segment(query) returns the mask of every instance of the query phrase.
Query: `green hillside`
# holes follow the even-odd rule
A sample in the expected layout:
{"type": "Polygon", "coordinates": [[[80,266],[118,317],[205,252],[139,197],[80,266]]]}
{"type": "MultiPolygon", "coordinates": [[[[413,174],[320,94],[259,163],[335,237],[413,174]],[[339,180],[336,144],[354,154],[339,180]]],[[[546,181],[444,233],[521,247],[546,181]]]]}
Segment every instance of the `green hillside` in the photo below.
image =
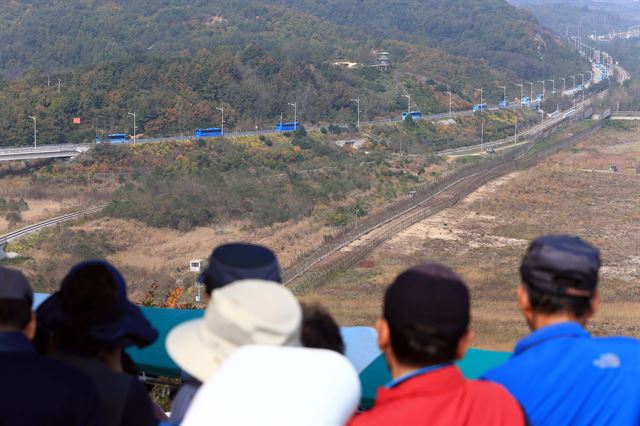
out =
{"type": "Polygon", "coordinates": [[[0,83],[0,145],[31,144],[32,126],[29,115],[38,116],[39,140],[44,143],[91,141],[96,133],[133,132],[129,111],[137,112],[137,132],[148,136],[192,133],[195,127],[215,126],[221,119],[216,107],[224,107],[228,130],[272,126],[282,115],[286,121],[293,118],[289,102],[297,103],[299,116],[304,122],[342,122],[355,120],[355,104],[349,99],[360,98],[363,120],[396,114],[407,105],[402,93],[409,88],[415,92],[416,106],[429,113],[448,109],[447,89],[454,92],[458,106],[474,101],[474,88],[483,86],[486,99],[500,97],[499,85],[520,79],[585,68],[577,56],[556,42],[527,15],[500,0],[490,0],[481,9],[471,0],[448,2],[448,8],[438,0],[423,2],[384,3],[378,0],[333,2],[237,1],[184,0],[115,0],[106,2],[94,0],[17,0],[0,4],[0,70],[5,78],[0,83]],[[375,62],[381,49],[392,53],[393,69],[387,73],[365,66],[375,62]],[[343,70],[330,65],[341,58],[366,65],[355,70],[343,70]],[[81,125],[72,125],[72,117],[81,117],[81,125]]]}

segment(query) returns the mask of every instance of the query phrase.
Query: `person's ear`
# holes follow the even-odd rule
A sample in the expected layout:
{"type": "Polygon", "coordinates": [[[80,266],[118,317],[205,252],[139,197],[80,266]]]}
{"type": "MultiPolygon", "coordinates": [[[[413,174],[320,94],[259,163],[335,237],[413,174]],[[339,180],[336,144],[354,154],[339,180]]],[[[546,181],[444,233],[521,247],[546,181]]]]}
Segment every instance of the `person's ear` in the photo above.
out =
{"type": "Polygon", "coordinates": [[[31,318],[29,322],[23,331],[23,332],[27,339],[31,341],[35,338],[37,322],[36,321],[36,314],[32,310],[31,314],[31,318]]]}
{"type": "Polygon", "coordinates": [[[462,359],[468,349],[471,345],[474,335],[472,330],[468,329],[459,340],[456,352],[456,360],[462,359]]]}
{"type": "Polygon", "coordinates": [[[597,290],[595,290],[593,295],[591,299],[591,309],[587,317],[587,319],[589,319],[594,316],[599,306],[599,294],[597,290]]]}
{"type": "Polygon", "coordinates": [[[382,318],[381,318],[376,321],[376,326],[378,345],[381,351],[386,353],[390,349],[391,345],[390,332],[388,322],[382,318]]]}
{"type": "Polygon", "coordinates": [[[517,293],[518,305],[525,318],[529,321],[531,317],[532,310],[529,295],[527,290],[523,284],[519,284],[516,291],[517,293]]]}

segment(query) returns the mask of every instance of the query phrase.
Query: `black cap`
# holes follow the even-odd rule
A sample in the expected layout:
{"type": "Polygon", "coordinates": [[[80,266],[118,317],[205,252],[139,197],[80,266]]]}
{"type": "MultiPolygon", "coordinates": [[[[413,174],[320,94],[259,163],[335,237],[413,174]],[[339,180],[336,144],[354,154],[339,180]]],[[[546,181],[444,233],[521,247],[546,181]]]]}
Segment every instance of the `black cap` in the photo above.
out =
{"type": "Polygon", "coordinates": [[[9,300],[18,300],[27,302],[30,306],[33,302],[33,292],[28,282],[22,272],[8,268],[0,267],[0,299],[9,300]]]}
{"type": "Polygon", "coordinates": [[[412,267],[398,276],[392,285],[388,287],[385,294],[383,312],[384,319],[393,327],[401,327],[407,324],[419,324],[433,327],[445,335],[455,337],[462,336],[468,328],[470,319],[470,303],[469,292],[464,282],[451,270],[441,265],[432,262],[412,267]]]}
{"type": "Polygon", "coordinates": [[[520,270],[522,281],[527,285],[542,292],[559,296],[580,297],[590,297],[594,295],[598,281],[598,271],[601,265],[601,260],[598,250],[578,237],[569,235],[545,235],[534,240],[529,247],[521,263],[520,270]]]}
{"type": "Polygon", "coordinates": [[[210,256],[208,266],[198,278],[198,282],[206,284],[207,293],[236,281],[246,279],[261,279],[281,283],[280,268],[275,254],[269,249],[263,246],[246,243],[229,243],[217,247],[210,256]]]}

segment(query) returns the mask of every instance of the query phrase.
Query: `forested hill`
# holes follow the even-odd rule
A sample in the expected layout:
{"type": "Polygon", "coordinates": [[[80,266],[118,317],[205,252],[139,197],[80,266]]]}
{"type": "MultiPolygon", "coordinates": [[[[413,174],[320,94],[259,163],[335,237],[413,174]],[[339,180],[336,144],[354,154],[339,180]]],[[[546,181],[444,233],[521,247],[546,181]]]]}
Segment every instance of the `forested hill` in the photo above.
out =
{"type": "Polygon", "coordinates": [[[224,106],[226,123],[233,129],[272,126],[283,113],[286,119],[293,118],[288,103],[297,102],[299,116],[304,122],[349,121],[355,116],[352,98],[362,98],[362,117],[369,119],[396,112],[406,107],[403,90],[412,87],[415,106],[426,112],[444,111],[448,106],[445,90],[453,91],[457,102],[473,102],[474,88],[484,87],[485,98],[503,93],[497,86],[512,81],[575,73],[585,67],[578,56],[553,39],[527,15],[500,0],[450,0],[447,4],[440,0],[385,2],[378,0],[309,1],[263,0],[13,0],[0,3],[0,76],[0,139],[0,145],[29,144],[32,132],[31,114],[38,117],[39,142],[52,143],[91,141],[97,133],[133,132],[127,112],[136,111],[138,132],[149,136],[192,132],[195,127],[215,125],[221,117],[215,107],[224,106]],[[341,70],[330,65],[332,61],[343,59],[367,65],[375,62],[381,49],[391,52],[393,68],[388,74],[367,66],[354,70],[341,70]],[[82,125],[72,126],[72,117],[81,117],[82,125]]]}
{"type": "Polygon", "coordinates": [[[443,49],[449,53],[475,59],[482,59],[494,66],[512,71],[525,78],[556,73],[570,69],[576,62],[575,56],[557,42],[549,31],[541,27],[530,13],[509,4],[504,0],[405,0],[399,1],[377,0],[266,0],[273,3],[285,4],[342,25],[352,25],[378,38],[393,38],[443,49]]]}

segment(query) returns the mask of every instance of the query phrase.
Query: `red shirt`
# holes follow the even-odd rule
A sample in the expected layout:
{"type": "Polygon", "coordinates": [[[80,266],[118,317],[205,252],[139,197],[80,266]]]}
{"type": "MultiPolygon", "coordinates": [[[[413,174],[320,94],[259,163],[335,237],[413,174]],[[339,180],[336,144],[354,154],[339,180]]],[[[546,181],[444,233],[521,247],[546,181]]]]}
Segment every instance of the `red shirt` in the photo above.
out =
{"type": "Polygon", "coordinates": [[[522,409],[516,400],[500,385],[490,382],[466,380],[456,366],[448,366],[437,370],[412,377],[394,387],[378,389],[375,405],[371,410],[354,416],[348,426],[435,425],[451,426],[458,425],[525,425],[525,419],[522,409]]]}

